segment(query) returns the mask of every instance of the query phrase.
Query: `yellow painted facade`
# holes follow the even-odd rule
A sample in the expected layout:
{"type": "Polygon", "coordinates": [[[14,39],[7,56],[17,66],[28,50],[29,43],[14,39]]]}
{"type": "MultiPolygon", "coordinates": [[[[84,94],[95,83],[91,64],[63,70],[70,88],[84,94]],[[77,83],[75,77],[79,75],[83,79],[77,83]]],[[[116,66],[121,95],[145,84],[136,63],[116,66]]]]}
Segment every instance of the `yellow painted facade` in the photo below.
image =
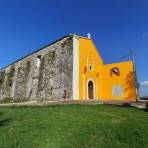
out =
{"type": "Polygon", "coordinates": [[[77,36],[77,37],[79,44],[79,79],[79,89],[79,99],[82,100],[86,100],[90,99],[90,94],[92,97],[92,99],[103,100],[114,100],[135,101],[136,99],[136,94],[135,81],[133,69],[133,65],[132,61],[129,61],[117,63],[107,64],[103,64],[103,61],[99,53],[92,40],[92,39],[77,36]],[[91,85],[92,85],[93,82],[93,86],[90,86],[89,85],[91,80],[91,85]],[[92,89],[91,91],[90,93],[90,89],[92,89]]]}

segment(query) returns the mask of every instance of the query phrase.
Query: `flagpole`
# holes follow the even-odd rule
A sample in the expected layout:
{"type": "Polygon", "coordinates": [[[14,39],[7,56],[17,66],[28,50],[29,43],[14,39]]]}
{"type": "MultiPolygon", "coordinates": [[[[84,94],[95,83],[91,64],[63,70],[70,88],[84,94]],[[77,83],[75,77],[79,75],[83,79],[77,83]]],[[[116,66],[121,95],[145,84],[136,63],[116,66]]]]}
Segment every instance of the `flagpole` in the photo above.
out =
{"type": "Polygon", "coordinates": [[[140,101],[139,100],[139,92],[138,88],[137,75],[135,64],[134,50],[132,50],[131,53],[131,57],[133,66],[134,74],[136,85],[136,102],[140,101]]]}

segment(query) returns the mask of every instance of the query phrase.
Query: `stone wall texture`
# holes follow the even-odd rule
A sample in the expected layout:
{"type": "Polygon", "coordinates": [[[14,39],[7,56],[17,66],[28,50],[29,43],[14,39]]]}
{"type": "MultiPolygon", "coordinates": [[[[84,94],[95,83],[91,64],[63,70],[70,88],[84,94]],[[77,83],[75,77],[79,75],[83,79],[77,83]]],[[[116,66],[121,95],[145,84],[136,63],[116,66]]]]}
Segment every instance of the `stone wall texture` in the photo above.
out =
{"type": "Polygon", "coordinates": [[[54,100],[66,98],[72,99],[72,57],[73,45],[72,36],[68,36],[64,38],[28,56],[17,62],[10,65],[4,69],[3,68],[0,72],[0,99],[7,98],[5,97],[10,97],[16,100],[21,101],[38,100],[36,101],[49,100],[54,100]]]}

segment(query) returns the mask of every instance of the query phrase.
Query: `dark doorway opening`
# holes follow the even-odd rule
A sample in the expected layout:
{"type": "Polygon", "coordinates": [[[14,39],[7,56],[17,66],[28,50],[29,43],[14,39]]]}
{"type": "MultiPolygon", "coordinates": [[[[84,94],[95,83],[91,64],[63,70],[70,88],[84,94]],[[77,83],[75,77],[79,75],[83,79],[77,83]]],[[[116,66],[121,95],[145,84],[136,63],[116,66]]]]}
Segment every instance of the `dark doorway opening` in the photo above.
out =
{"type": "Polygon", "coordinates": [[[94,99],[94,86],[92,81],[89,81],[88,86],[88,98],[90,99],[94,99]]]}

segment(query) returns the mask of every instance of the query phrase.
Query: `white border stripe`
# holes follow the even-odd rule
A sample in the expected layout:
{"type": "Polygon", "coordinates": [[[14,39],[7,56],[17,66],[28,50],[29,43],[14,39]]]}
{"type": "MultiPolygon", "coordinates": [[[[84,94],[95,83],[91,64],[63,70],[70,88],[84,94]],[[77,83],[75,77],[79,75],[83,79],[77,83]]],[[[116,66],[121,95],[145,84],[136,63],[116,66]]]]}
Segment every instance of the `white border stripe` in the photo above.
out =
{"type": "Polygon", "coordinates": [[[73,36],[73,100],[79,100],[79,39],[78,41],[77,37],[73,36]]]}

